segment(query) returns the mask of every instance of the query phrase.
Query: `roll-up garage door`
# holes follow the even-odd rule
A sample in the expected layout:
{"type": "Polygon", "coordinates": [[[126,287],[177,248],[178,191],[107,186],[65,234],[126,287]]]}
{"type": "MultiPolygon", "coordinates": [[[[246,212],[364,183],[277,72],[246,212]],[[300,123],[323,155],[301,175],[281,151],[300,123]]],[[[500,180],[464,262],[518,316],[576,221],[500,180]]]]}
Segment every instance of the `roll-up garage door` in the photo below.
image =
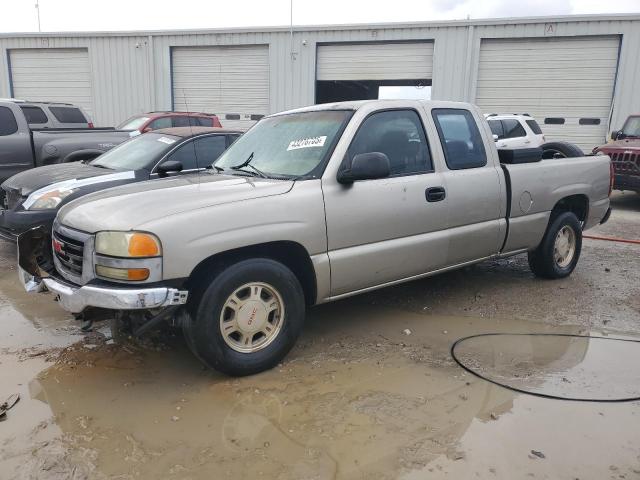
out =
{"type": "Polygon", "coordinates": [[[317,52],[317,80],[408,80],[431,79],[433,66],[433,42],[412,42],[410,43],[372,43],[320,45],[317,52]]]}
{"type": "Polygon", "coordinates": [[[608,133],[608,120],[610,112],[617,69],[618,53],[620,41],[618,36],[593,36],[587,37],[527,39],[488,39],[481,42],[476,101],[484,113],[528,113],[536,118],[548,140],[565,140],[578,144],[585,152],[590,152],[593,147],[603,143],[608,133]]]}
{"type": "Polygon", "coordinates": [[[250,127],[255,121],[269,112],[269,50],[267,45],[252,46],[243,46],[172,47],[172,80],[173,106],[175,110],[198,111],[218,114],[223,127],[250,127]]]}
{"type": "Polygon", "coordinates": [[[83,108],[89,115],[93,115],[93,95],[91,83],[91,73],[88,50],[81,48],[59,49],[48,49],[13,49],[9,51],[12,93],[15,98],[24,99],[32,101],[44,101],[72,103],[83,108]]]}

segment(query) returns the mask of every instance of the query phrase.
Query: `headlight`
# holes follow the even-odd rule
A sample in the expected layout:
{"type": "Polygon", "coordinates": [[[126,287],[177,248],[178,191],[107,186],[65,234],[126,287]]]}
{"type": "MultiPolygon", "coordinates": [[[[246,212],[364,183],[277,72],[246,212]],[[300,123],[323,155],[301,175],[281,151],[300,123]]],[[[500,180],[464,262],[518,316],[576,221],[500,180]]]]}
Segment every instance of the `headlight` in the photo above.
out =
{"type": "Polygon", "coordinates": [[[60,189],[51,191],[45,193],[32,199],[31,198],[24,204],[24,208],[28,210],[39,210],[56,209],[65,198],[74,193],[75,189],[60,189]]]}
{"type": "Polygon", "coordinates": [[[116,257],[131,258],[159,257],[162,253],[161,245],[158,238],[154,235],[148,233],[138,232],[110,232],[106,231],[97,233],[95,243],[95,250],[97,254],[116,257]]]}

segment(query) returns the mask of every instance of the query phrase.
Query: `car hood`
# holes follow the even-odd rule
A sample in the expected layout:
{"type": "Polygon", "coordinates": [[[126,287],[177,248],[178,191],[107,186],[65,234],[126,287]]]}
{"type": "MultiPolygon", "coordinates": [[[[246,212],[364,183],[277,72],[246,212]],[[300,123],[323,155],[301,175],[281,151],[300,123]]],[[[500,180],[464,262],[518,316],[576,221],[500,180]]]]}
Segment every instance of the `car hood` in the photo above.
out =
{"type": "Polygon", "coordinates": [[[61,209],[57,219],[66,226],[91,233],[103,230],[112,230],[125,231],[135,229],[144,229],[145,224],[154,220],[188,211],[229,203],[255,199],[268,196],[284,194],[292,188],[294,182],[289,180],[279,180],[206,173],[180,176],[174,178],[154,180],[126,185],[90,194],[72,202],[61,209]]]}
{"type": "Polygon", "coordinates": [[[109,181],[108,177],[115,175],[121,175],[123,172],[117,173],[113,170],[95,167],[90,165],[76,162],[44,166],[31,169],[17,174],[9,178],[2,184],[2,188],[6,190],[18,190],[21,196],[26,197],[35,191],[52,185],[56,183],[74,180],[85,180],[90,178],[103,177],[98,181],[103,182],[109,181]]]}
{"type": "Polygon", "coordinates": [[[609,151],[628,150],[640,150],[640,138],[625,138],[627,139],[618,140],[602,145],[599,149],[605,152],[609,151]]]}

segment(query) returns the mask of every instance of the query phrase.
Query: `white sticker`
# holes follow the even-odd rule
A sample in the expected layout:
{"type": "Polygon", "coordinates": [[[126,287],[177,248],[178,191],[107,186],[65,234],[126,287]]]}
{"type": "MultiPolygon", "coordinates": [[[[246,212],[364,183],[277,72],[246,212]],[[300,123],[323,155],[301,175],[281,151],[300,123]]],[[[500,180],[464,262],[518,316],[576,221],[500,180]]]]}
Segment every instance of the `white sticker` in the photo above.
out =
{"type": "Polygon", "coordinates": [[[166,144],[170,145],[176,142],[176,140],[165,137],[161,137],[157,140],[160,142],[162,142],[166,144]]]}
{"type": "Polygon", "coordinates": [[[319,136],[317,137],[312,137],[291,141],[286,151],[304,148],[319,147],[323,147],[328,136],[319,136]]]}

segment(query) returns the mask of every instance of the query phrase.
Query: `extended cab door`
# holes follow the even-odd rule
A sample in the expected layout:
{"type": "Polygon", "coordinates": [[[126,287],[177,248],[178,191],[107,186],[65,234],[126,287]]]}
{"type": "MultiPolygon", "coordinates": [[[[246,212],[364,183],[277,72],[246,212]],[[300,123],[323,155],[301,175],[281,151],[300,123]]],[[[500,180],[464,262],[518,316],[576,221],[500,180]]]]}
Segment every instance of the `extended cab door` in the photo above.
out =
{"type": "Polygon", "coordinates": [[[0,106],[0,183],[19,172],[33,167],[33,155],[29,129],[25,119],[20,110],[15,104],[8,103],[0,106]]]}
{"type": "Polygon", "coordinates": [[[364,116],[347,149],[340,168],[347,166],[356,154],[378,152],[386,154],[390,161],[391,175],[387,178],[357,181],[344,185],[337,182],[335,172],[328,169],[322,181],[326,212],[328,251],[331,268],[331,296],[336,296],[422,274],[442,266],[447,256],[448,240],[446,232],[449,200],[445,191],[441,174],[434,171],[431,150],[424,128],[424,112],[409,108],[396,108],[368,113],[358,111],[351,123],[357,125],[359,117],[364,116]]]}
{"type": "Polygon", "coordinates": [[[435,108],[430,111],[440,139],[440,145],[447,169],[443,174],[449,205],[448,229],[450,241],[447,259],[447,264],[451,266],[484,258],[498,253],[504,239],[504,209],[506,193],[502,183],[504,178],[499,166],[494,163],[495,159],[488,155],[489,144],[483,140],[489,136],[486,131],[484,138],[478,126],[481,116],[476,112],[460,108],[435,108]]]}

